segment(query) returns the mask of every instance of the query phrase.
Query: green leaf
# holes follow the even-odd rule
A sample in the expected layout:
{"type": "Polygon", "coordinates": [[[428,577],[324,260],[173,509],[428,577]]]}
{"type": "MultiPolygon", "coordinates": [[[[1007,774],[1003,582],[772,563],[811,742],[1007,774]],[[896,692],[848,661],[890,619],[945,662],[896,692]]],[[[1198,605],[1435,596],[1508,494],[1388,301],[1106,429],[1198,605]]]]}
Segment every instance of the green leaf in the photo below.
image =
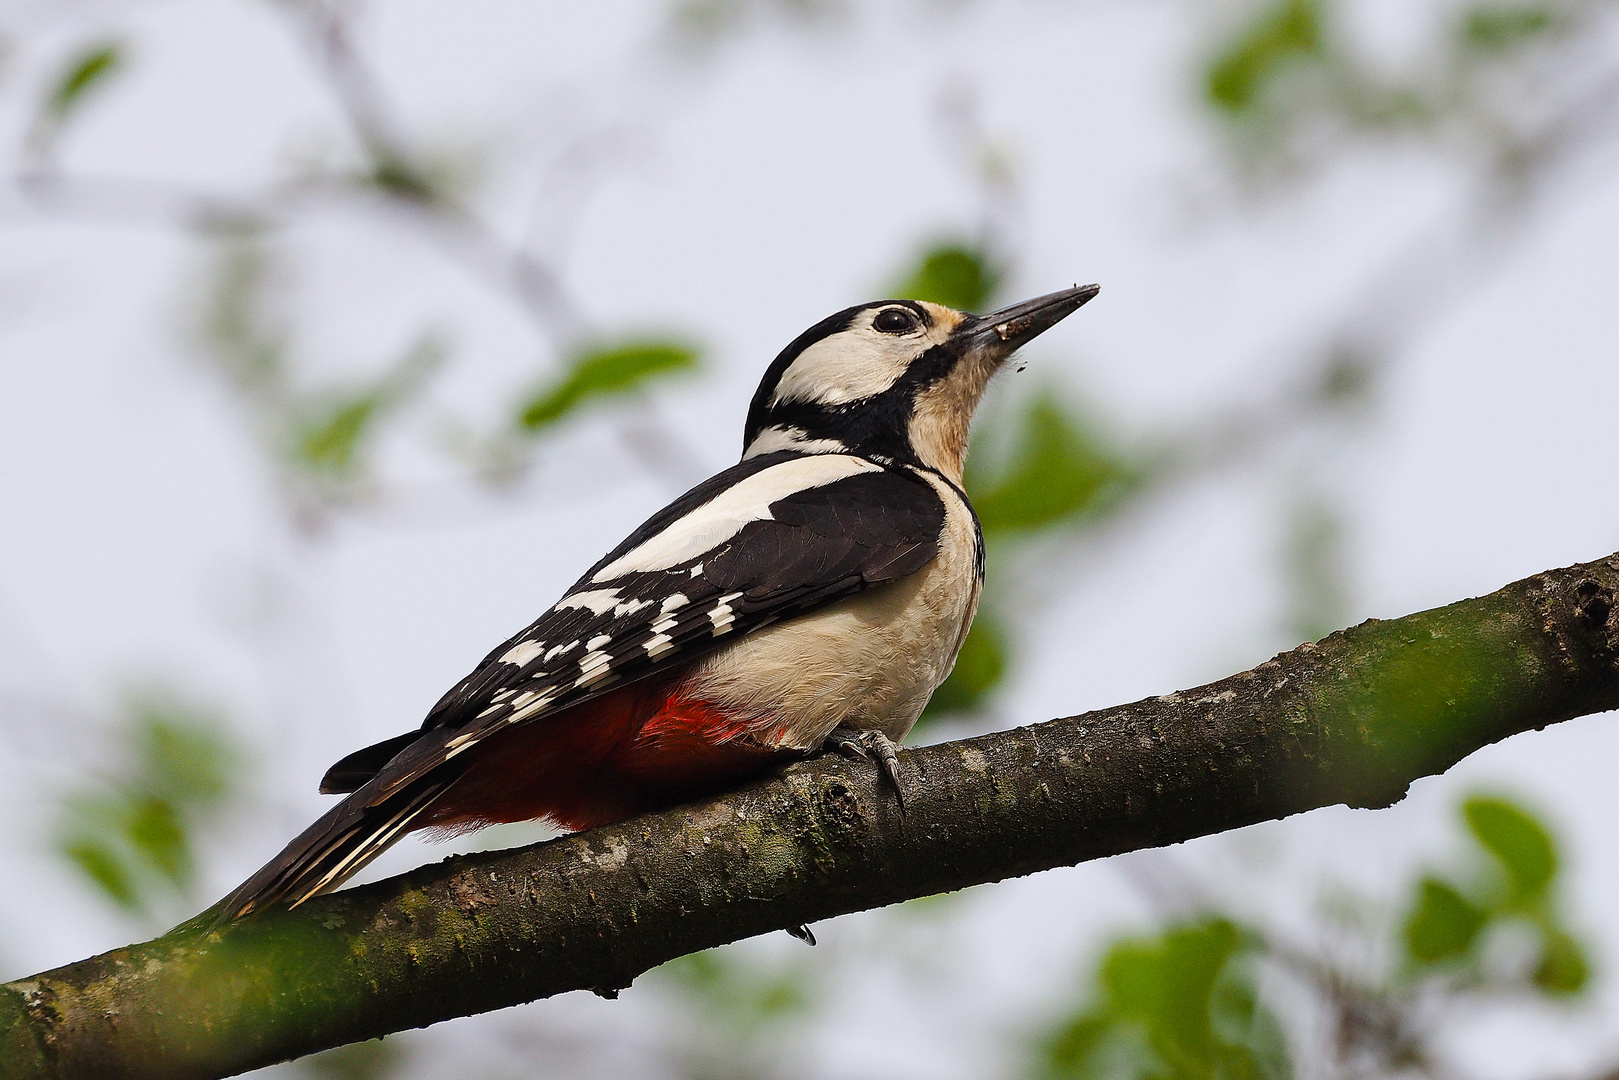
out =
{"type": "Polygon", "coordinates": [[[1007,531],[1042,528],[1099,512],[1139,481],[1139,471],[1105,447],[1100,437],[1065,412],[1050,391],[1037,395],[1018,422],[1010,462],[989,477],[978,467],[968,466],[967,487],[986,535],[1007,531]]]}
{"type": "Polygon", "coordinates": [[[1479,51],[1495,53],[1504,52],[1543,36],[1558,26],[1557,12],[1548,5],[1484,5],[1467,11],[1461,23],[1461,39],[1466,46],[1479,51]]]}
{"type": "Polygon", "coordinates": [[[345,395],[315,395],[294,423],[293,456],[298,463],[315,473],[339,478],[356,474],[365,444],[374,434],[381,420],[415,395],[444,358],[444,346],[430,332],[417,340],[404,355],[363,391],[345,395]]]}
{"type": "Polygon", "coordinates": [[[1577,941],[1559,928],[1545,929],[1541,958],[1533,975],[1535,984],[1552,996],[1573,996],[1584,990],[1589,981],[1590,967],[1583,949],[1577,941]]]}
{"type": "Polygon", "coordinates": [[[713,949],[675,959],[659,968],[660,973],[677,981],[691,1002],[703,1009],[710,1022],[724,1025],[734,1037],[750,1038],[805,1012],[811,1001],[810,987],[800,967],[756,964],[741,958],[731,949],[713,949]]]}
{"type": "Polygon", "coordinates": [[[131,848],[147,866],[171,883],[182,886],[188,882],[193,868],[190,844],[186,829],[173,805],[161,798],[145,798],[132,801],[124,827],[125,836],[131,848]]]}
{"type": "Polygon", "coordinates": [[[305,422],[298,435],[295,452],[298,459],[314,471],[340,475],[351,470],[355,461],[356,450],[377,412],[380,402],[377,393],[368,393],[335,404],[324,415],[305,422]]]}
{"type": "Polygon", "coordinates": [[[575,358],[562,377],[530,399],[521,409],[518,425],[526,431],[537,431],[562,419],[592,398],[622,394],[638,388],[652,378],[696,370],[699,362],[698,352],[690,347],[661,341],[646,341],[594,348],[575,358]]]}
{"type": "Polygon", "coordinates": [[[926,252],[907,278],[897,287],[894,294],[896,298],[928,301],[963,311],[982,312],[1000,283],[1000,275],[981,249],[963,244],[942,244],[926,252]]]}
{"type": "Polygon", "coordinates": [[[983,700],[1003,679],[1007,664],[1007,646],[1003,632],[997,622],[981,610],[973,623],[950,675],[937,689],[924,710],[921,720],[928,721],[949,713],[970,711],[977,708],[983,700]]]}
{"type": "Polygon", "coordinates": [[[1228,920],[1213,918],[1173,927],[1156,937],[1116,941],[1102,960],[1097,973],[1097,1002],[1063,1023],[1040,1043],[1042,1072],[1055,1077],[1100,1077],[1162,1080],[1280,1080],[1291,1073],[1281,1026],[1261,1004],[1244,958],[1259,948],[1258,940],[1228,920]]]}
{"type": "Polygon", "coordinates": [[[1418,897],[1404,925],[1404,937],[1408,956],[1414,964],[1433,965],[1460,957],[1469,951],[1489,916],[1487,912],[1470,901],[1449,884],[1432,876],[1425,876],[1419,884],[1418,897]]]}
{"type": "Polygon", "coordinates": [[[1205,88],[1208,100],[1218,108],[1232,115],[1244,114],[1257,103],[1268,84],[1287,66],[1303,58],[1318,55],[1322,52],[1321,10],[1317,0],[1280,0],[1215,57],[1205,72],[1205,88]]]}
{"type": "Polygon", "coordinates": [[[122,62],[122,45],[116,42],[105,42],[90,47],[79,53],[64,68],[47,100],[47,111],[59,120],[80,103],[86,93],[116,71],[122,62]]]}
{"type": "Polygon", "coordinates": [[[119,773],[63,798],[60,808],[59,852],[118,904],[130,910],[152,912],[164,896],[184,898],[194,874],[193,834],[205,821],[204,815],[222,803],[232,787],[237,755],[223,736],[220,718],[166,694],[147,693],[134,698],[118,740],[125,745],[119,773]]]}
{"type": "Polygon", "coordinates": [[[140,905],[130,872],[115,850],[104,843],[90,838],[77,838],[61,845],[61,853],[98,887],[115,902],[126,909],[137,909],[140,905]]]}
{"type": "Polygon", "coordinates": [[[173,702],[149,706],[141,720],[136,736],[140,751],[143,774],[140,787],[178,807],[208,808],[220,803],[229,789],[237,755],[219,734],[221,720],[173,702]]]}
{"type": "Polygon", "coordinates": [[[1545,827],[1525,810],[1504,799],[1474,796],[1464,803],[1463,816],[1478,842],[1494,855],[1506,871],[1512,886],[1511,903],[1520,906],[1534,904],[1545,896],[1557,873],[1558,861],[1554,842],[1545,827]]]}

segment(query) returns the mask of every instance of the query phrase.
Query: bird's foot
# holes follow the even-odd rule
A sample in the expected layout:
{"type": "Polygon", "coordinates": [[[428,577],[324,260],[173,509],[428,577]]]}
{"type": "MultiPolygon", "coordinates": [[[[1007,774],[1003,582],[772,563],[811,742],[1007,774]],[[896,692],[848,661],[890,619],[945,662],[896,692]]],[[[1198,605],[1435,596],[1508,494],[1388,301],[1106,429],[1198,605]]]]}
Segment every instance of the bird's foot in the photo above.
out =
{"type": "Polygon", "coordinates": [[[900,777],[897,745],[880,731],[838,727],[827,738],[823,746],[851,760],[875,761],[888,784],[894,790],[902,815],[906,807],[900,777]]]}
{"type": "Polygon", "coordinates": [[[789,935],[812,947],[816,945],[816,937],[807,925],[801,924],[784,928],[789,935]]]}

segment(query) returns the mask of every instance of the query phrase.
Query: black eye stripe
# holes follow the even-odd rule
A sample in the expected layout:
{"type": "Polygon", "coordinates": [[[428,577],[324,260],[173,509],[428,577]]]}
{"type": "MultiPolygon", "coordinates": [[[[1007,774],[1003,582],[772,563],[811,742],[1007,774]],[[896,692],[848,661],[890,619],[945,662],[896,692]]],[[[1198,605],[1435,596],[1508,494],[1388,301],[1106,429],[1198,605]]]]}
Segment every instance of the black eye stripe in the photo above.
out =
{"type": "Polygon", "coordinates": [[[886,308],[875,316],[872,323],[872,328],[882,333],[897,334],[905,333],[915,328],[917,320],[915,314],[904,308],[886,308]]]}

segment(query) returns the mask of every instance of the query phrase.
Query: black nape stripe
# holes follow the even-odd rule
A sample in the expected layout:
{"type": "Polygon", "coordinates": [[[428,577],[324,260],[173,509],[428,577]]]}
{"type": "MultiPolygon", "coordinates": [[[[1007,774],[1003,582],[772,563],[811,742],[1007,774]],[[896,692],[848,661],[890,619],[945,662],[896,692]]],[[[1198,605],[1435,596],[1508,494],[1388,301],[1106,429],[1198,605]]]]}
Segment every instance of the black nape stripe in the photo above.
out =
{"type": "Polygon", "coordinates": [[[766,407],[780,374],[760,386],[749,421],[745,447],[766,427],[781,425],[804,430],[806,439],[836,439],[855,454],[888,458],[899,464],[920,464],[907,438],[917,396],[950,373],[961,359],[966,345],[960,340],[947,340],[921,354],[890,388],[872,397],[833,406],[796,400],[766,407]]]}

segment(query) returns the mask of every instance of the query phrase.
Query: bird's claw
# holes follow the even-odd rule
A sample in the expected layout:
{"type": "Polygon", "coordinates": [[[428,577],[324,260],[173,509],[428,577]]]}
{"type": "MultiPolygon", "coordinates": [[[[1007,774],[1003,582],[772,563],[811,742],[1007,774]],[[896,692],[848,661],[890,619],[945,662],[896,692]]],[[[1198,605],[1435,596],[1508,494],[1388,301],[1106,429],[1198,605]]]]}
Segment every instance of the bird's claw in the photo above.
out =
{"type": "Polygon", "coordinates": [[[806,923],[784,928],[789,935],[812,947],[816,945],[816,938],[806,923]]]}
{"type": "Polygon", "coordinates": [[[851,760],[875,761],[888,784],[894,791],[902,815],[905,809],[904,791],[901,785],[897,745],[881,732],[873,730],[858,730],[841,727],[834,730],[825,743],[825,747],[851,760]]]}

